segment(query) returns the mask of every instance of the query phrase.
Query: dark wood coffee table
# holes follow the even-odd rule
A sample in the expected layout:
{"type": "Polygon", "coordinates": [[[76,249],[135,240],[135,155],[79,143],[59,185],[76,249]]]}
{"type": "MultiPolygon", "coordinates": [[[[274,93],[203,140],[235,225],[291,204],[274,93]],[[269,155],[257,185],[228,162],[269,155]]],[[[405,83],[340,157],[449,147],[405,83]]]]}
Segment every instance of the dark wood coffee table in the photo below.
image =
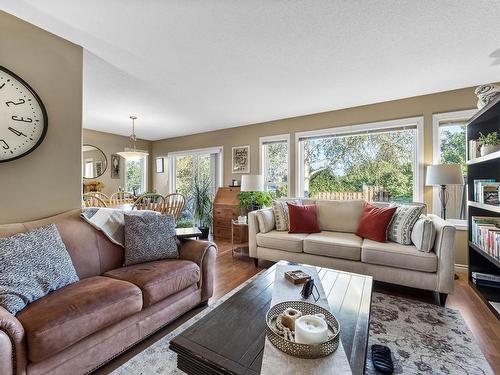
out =
{"type": "MultiPolygon", "coordinates": [[[[234,374],[256,375],[260,373],[265,339],[265,315],[270,307],[276,267],[273,266],[204,317],[172,340],[169,348],[178,354],[177,367],[188,374],[205,374],[209,375],[234,374]]],[[[341,326],[341,340],[354,375],[364,375],[367,353],[372,286],[373,282],[372,277],[317,267],[333,314],[339,319],[341,326]]]]}
{"type": "Polygon", "coordinates": [[[195,227],[190,227],[186,228],[176,228],[176,235],[178,239],[196,238],[197,240],[202,234],[202,233],[199,228],[195,227]]]}

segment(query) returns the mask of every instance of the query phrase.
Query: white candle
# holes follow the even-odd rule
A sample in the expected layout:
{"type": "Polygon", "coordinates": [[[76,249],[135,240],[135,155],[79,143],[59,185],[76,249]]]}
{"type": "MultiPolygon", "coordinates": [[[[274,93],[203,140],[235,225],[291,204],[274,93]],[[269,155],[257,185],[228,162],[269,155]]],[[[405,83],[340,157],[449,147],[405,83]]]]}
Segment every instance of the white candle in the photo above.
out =
{"type": "Polygon", "coordinates": [[[317,344],[325,342],[328,340],[328,326],[325,320],[320,317],[312,315],[306,315],[299,318],[295,321],[295,342],[303,344],[317,344]]]}

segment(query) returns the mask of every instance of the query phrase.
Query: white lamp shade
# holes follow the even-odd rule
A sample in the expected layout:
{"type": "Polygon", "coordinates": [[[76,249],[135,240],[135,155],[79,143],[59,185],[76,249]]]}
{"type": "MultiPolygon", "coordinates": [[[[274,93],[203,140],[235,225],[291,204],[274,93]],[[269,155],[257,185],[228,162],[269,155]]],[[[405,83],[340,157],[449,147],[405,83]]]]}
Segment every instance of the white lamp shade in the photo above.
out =
{"type": "Polygon", "coordinates": [[[241,186],[240,191],[253,192],[264,191],[264,179],[263,175],[242,175],[241,186]]]}
{"type": "Polygon", "coordinates": [[[117,152],[117,154],[129,161],[137,161],[142,159],[147,156],[148,156],[148,152],[140,151],[125,151],[121,152],[117,152]]]}
{"type": "Polygon", "coordinates": [[[454,185],[463,185],[463,175],[461,166],[458,164],[439,164],[435,165],[430,165],[427,167],[426,182],[427,186],[454,185]]]}

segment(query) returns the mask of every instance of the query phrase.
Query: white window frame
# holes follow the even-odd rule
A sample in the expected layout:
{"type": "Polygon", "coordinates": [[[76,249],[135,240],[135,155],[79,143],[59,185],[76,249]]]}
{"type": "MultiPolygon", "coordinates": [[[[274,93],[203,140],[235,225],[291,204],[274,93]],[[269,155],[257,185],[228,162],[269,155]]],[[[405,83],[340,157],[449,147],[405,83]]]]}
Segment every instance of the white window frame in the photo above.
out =
{"type": "Polygon", "coordinates": [[[296,155],[295,159],[296,165],[296,197],[303,197],[304,191],[302,182],[304,181],[303,148],[303,143],[299,141],[302,137],[316,137],[358,133],[366,131],[397,128],[401,128],[407,126],[416,126],[416,143],[413,163],[414,165],[413,202],[423,202],[424,194],[424,133],[424,117],[421,116],[407,118],[352,125],[295,133],[295,147],[296,155]]]}
{"type": "MultiPolygon", "coordinates": [[[[432,119],[433,154],[432,163],[435,164],[440,164],[440,145],[439,128],[443,122],[451,122],[455,121],[460,122],[468,121],[471,117],[475,115],[478,110],[476,109],[465,110],[433,114],[432,119]]],[[[439,198],[439,187],[433,187],[432,196],[432,204],[433,208],[432,210],[433,214],[440,216],[440,210],[441,204],[439,198]]],[[[457,229],[464,230],[468,230],[468,225],[467,220],[453,219],[447,219],[450,223],[454,224],[457,229]]],[[[468,146],[466,143],[466,150],[468,150],[468,146]]]]}
{"type": "MultiPolygon", "coordinates": [[[[148,156],[143,157],[143,168],[141,182],[141,191],[142,189],[145,194],[148,190],[148,156]]],[[[126,158],[124,161],[125,172],[124,175],[124,187],[125,191],[130,191],[128,187],[127,175],[128,165],[126,158]]]]}
{"type": "Polygon", "coordinates": [[[172,152],[167,153],[167,157],[169,166],[168,176],[168,190],[169,194],[176,192],[176,165],[175,161],[176,157],[189,156],[193,156],[210,154],[219,153],[217,175],[217,187],[223,186],[223,175],[224,157],[223,146],[217,146],[213,147],[195,149],[172,152]]]}
{"type": "Polygon", "coordinates": [[[287,195],[291,196],[291,167],[291,156],[290,133],[270,136],[259,137],[259,161],[260,159],[259,168],[259,174],[264,175],[264,183],[267,188],[267,178],[265,175],[265,166],[267,159],[264,149],[265,143],[270,142],[281,142],[285,141],[287,145],[287,157],[288,161],[287,174],[287,195]]]}

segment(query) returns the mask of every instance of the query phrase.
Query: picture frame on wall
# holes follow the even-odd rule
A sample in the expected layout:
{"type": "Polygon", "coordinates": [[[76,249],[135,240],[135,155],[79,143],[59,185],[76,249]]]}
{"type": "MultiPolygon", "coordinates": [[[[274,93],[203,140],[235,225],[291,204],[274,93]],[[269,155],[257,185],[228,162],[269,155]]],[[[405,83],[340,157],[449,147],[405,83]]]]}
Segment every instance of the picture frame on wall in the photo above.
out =
{"type": "Polygon", "coordinates": [[[162,157],[158,157],[160,158],[156,158],[156,173],[164,173],[164,158],[162,157]]]}
{"type": "Polygon", "coordinates": [[[119,179],[120,177],[120,156],[117,154],[112,154],[111,157],[111,169],[110,167],[111,173],[111,179],[119,179]]]}
{"type": "Polygon", "coordinates": [[[236,146],[232,147],[232,173],[235,174],[241,173],[242,174],[246,173],[250,173],[250,145],[246,145],[242,146],[236,146]]]}

